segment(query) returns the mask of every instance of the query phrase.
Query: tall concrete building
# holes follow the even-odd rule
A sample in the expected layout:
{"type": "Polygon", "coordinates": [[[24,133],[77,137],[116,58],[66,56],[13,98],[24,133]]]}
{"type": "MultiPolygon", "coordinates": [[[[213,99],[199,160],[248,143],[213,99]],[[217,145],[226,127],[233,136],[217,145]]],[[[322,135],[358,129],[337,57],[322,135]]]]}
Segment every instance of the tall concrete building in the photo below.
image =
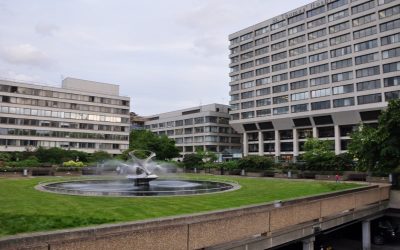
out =
{"type": "Polygon", "coordinates": [[[169,112],[147,117],[147,121],[145,121],[145,128],[160,135],[166,135],[175,140],[177,146],[180,150],[182,154],[195,153],[198,149],[216,152],[222,154],[230,154],[241,153],[241,136],[229,126],[229,106],[220,104],[210,104],[197,107],[169,112]]]}
{"type": "Polygon", "coordinates": [[[361,123],[376,123],[380,111],[386,107],[389,100],[400,97],[400,0],[319,0],[286,13],[259,23],[230,35],[230,67],[231,125],[243,135],[243,147],[244,155],[250,154],[269,155],[288,160],[295,159],[301,152],[307,138],[311,136],[333,141],[336,154],[346,151],[350,133],[361,123]]]}
{"type": "Polygon", "coordinates": [[[38,147],[57,147],[84,151],[90,153],[101,150],[114,154],[119,154],[128,147],[128,140],[130,128],[129,113],[130,97],[119,96],[119,86],[115,85],[71,78],[66,78],[62,83],[61,88],[26,83],[0,79],[0,151],[18,151],[33,150],[38,147]]]}

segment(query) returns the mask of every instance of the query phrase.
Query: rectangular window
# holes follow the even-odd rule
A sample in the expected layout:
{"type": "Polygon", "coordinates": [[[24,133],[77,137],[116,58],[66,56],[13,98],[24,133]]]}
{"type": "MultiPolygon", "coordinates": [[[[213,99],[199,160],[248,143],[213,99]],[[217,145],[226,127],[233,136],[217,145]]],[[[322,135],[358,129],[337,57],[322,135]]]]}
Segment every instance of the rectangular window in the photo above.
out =
{"type": "Polygon", "coordinates": [[[254,97],[254,91],[247,91],[249,92],[245,92],[241,93],[241,99],[246,99],[254,97]]]}
{"type": "Polygon", "coordinates": [[[331,95],[331,88],[326,88],[324,89],[320,89],[311,91],[311,98],[315,98],[327,96],[331,95]]]}
{"type": "Polygon", "coordinates": [[[334,1],[330,3],[327,4],[328,11],[329,10],[331,10],[345,5],[348,4],[348,0],[338,0],[334,1]]]}
{"type": "Polygon", "coordinates": [[[279,93],[288,91],[288,84],[283,84],[281,85],[273,86],[273,93],[279,93]]]}
{"type": "Polygon", "coordinates": [[[368,90],[381,88],[381,84],[380,79],[376,79],[378,80],[374,80],[363,82],[361,82],[357,83],[357,91],[363,91],[368,90]]]}
{"type": "Polygon", "coordinates": [[[350,106],[354,106],[354,97],[350,97],[348,98],[334,99],[333,102],[333,106],[334,108],[350,106]]]}
{"type": "Polygon", "coordinates": [[[351,40],[350,34],[348,34],[350,33],[346,34],[332,38],[330,40],[330,45],[332,46],[347,42],[351,40]]]}
{"type": "Polygon", "coordinates": [[[269,37],[267,37],[269,36],[265,37],[255,40],[255,46],[258,46],[269,42],[269,37]]]}
{"type": "Polygon", "coordinates": [[[270,93],[270,88],[268,87],[269,88],[264,88],[256,90],[256,96],[260,96],[269,95],[270,93]]]}
{"type": "Polygon", "coordinates": [[[276,23],[272,24],[271,25],[271,31],[274,30],[281,28],[285,26],[286,26],[286,20],[283,20],[276,23]]]}
{"type": "Polygon", "coordinates": [[[323,53],[316,54],[309,56],[309,62],[312,63],[328,59],[328,52],[321,52],[323,53]]]}
{"type": "Polygon", "coordinates": [[[276,115],[285,114],[289,113],[289,107],[287,106],[283,107],[281,107],[275,108],[273,110],[273,114],[276,115]]]}
{"type": "Polygon", "coordinates": [[[399,28],[400,28],[400,19],[398,19],[396,20],[391,21],[381,24],[380,25],[380,32],[384,32],[389,30],[393,30],[399,28]]]}
{"type": "Polygon", "coordinates": [[[253,61],[249,61],[249,62],[244,63],[240,65],[242,71],[243,70],[250,68],[254,66],[253,63],[253,61]]]}
{"type": "Polygon", "coordinates": [[[323,29],[322,29],[309,33],[308,34],[308,39],[311,40],[325,36],[326,36],[327,33],[325,28],[323,29]]]}
{"type": "Polygon", "coordinates": [[[301,13],[301,14],[288,18],[288,24],[292,24],[300,21],[304,19],[305,17],[304,13],[301,13]]]}
{"type": "Polygon", "coordinates": [[[356,57],[355,58],[355,64],[358,65],[373,62],[379,60],[379,54],[377,53],[373,53],[364,55],[356,57]]]}
{"type": "Polygon", "coordinates": [[[287,69],[287,62],[283,62],[283,63],[272,65],[272,72],[274,72],[287,69]]]}
{"type": "Polygon", "coordinates": [[[256,70],[256,76],[258,76],[270,73],[270,68],[268,67],[263,67],[265,68],[261,68],[256,70]]]}
{"type": "Polygon", "coordinates": [[[331,58],[343,56],[349,54],[353,53],[352,52],[351,46],[347,46],[345,47],[344,47],[336,49],[330,51],[331,57],[331,58]]]}
{"type": "Polygon", "coordinates": [[[261,110],[257,110],[256,113],[257,117],[259,117],[270,116],[271,114],[271,109],[265,109],[261,110]]]}
{"type": "Polygon", "coordinates": [[[386,59],[390,58],[399,57],[400,55],[400,47],[396,48],[395,48],[388,50],[382,51],[382,59],[386,59]]]}
{"type": "Polygon", "coordinates": [[[371,1],[366,2],[358,5],[351,8],[352,12],[353,15],[367,10],[371,9],[375,7],[375,0],[371,0],[371,1]]]}
{"type": "Polygon", "coordinates": [[[257,79],[256,82],[256,86],[266,85],[267,84],[271,83],[271,81],[270,77],[264,77],[266,78],[257,79]]]}
{"type": "Polygon", "coordinates": [[[252,33],[247,33],[249,34],[246,34],[240,37],[240,41],[244,41],[252,38],[252,33]]]}
{"type": "Polygon", "coordinates": [[[249,59],[253,57],[253,52],[252,51],[242,54],[241,55],[241,60],[244,60],[249,59]]]}
{"type": "Polygon", "coordinates": [[[249,72],[242,73],[241,75],[241,79],[245,79],[250,78],[254,76],[254,72],[253,71],[249,71],[249,72]]]}
{"type": "Polygon", "coordinates": [[[231,91],[236,91],[240,89],[239,84],[234,84],[236,85],[231,85],[231,91]]]}
{"type": "Polygon", "coordinates": [[[318,26],[322,25],[326,23],[326,19],[325,17],[321,17],[321,18],[316,19],[307,23],[308,30],[309,29],[314,28],[318,26]]]}
{"type": "Polygon", "coordinates": [[[288,102],[288,95],[283,95],[285,96],[281,96],[273,97],[273,104],[277,104],[286,103],[288,102]]]}
{"type": "Polygon", "coordinates": [[[293,113],[304,112],[308,111],[308,104],[300,104],[296,105],[292,105],[291,108],[291,112],[293,113]]]}
{"type": "Polygon", "coordinates": [[[247,82],[241,83],[241,89],[245,89],[254,87],[254,81],[251,81],[247,82]]]}
{"type": "Polygon", "coordinates": [[[289,50],[289,55],[292,56],[296,56],[307,52],[306,46],[301,46],[303,47],[294,48],[296,49],[289,50]]]}
{"type": "Polygon", "coordinates": [[[289,46],[293,46],[304,42],[306,41],[306,39],[305,35],[303,35],[290,39],[289,40],[289,46]]]}
{"type": "MultiPolygon", "coordinates": [[[[251,112],[242,112],[241,115],[242,119],[247,119],[254,118],[254,111],[249,111],[251,112]]],[[[206,137],[207,139],[207,136],[206,137]]]]}
{"type": "Polygon", "coordinates": [[[380,74],[380,70],[379,66],[373,66],[375,67],[370,67],[362,69],[356,70],[356,77],[359,78],[371,76],[375,75],[379,75],[380,74]]]}
{"type": "Polygon", "coordinates": [[[392,72],[400,71],[400,62],[393,62],[395,63],[384,64],[383,67],[383,73],[387,73],[392,72]]]}
{"type": "Polygon", "coordinates": [[[286,37],[286,30],[284,30],[282,31],[277,33],[271,34],[271,41],[272,41],[283,38],[284,37],[286,37]]]}
{"type": "Polygon", "coordinates": [[[276,61],[281,60],[287,58],[287,52],[285,51],[280,53],[274,54],[271,56],[272,61],[276,61]]]}
{"type": "Polygon", "coordinates": [[[384,80],[384,87],[387,87],[396,86],[400,85],[400,76],[394,76],[396,77],[392,77],[386,78],[384,80]]]}
{"type": "Polygon", "coordinates": [[[308,18],[324,13],[326,11],[325,6],[325,5],[318,7],[311,10],[307,11],[307,18],[308,18]]]}
{"type": "Polygon", "coordinates": [[[400,33],[396,33],[398,34],[395,34],[387,36],[381,38],[381,44],[382,46],[392,44],[399,43],[400,41],[400,33]]]}
{"type": "Polygon", "coordinates": [[[288,79],[288,74],[286,73],[281,74],[272,76],[272,81],[273,83],[276,82],[284,81],[288,79]]]}
{"type": "Polygon", "coordinates": [[[255,54],[256,56],[264,54],[269,52],[269,47],[265,47],[255,50],[255,54]]]}
{"type": "Polygon", "coordinates": [[[333,83],[336,82],[344,81],[353,79],[353,72],[351,71],[347,71],[349,72],[344,72],[336,74],[333,74],[332,77],[332,81],[333,83]]]}
{"type": "Polygon", "coordinates": [[[253,47],[253,42],[249,42],[249,43],[244,44],[240,46],[242,52],[243,51],[247,50],[253,47]]]}
{"type": "Polygon", "coordinates": [[[250,101],[246,102],[242,102],[241,104],[241,108],[244,109],[253,108],[254,106],[254,101],[250,101]]]}
{"type": "Polygon", "coordinates": [[[381,5],[389,3],[394,1],[396,0],[378,0],[378,5],[381,5]]]}
{"type": "Polygon", "coordinates": [[[310,75],[315,74],[323,73],[324,72],[329,71],[329,64],[321,64],[323,65],[319,65],[312,67],[309,68],[310,74],[310,75]]]}
{"type": "Polygon", "coordinates": [[[344,18],[348,16],[349,16],[349,13],[348,9],[346,9],[335,13],[328,16],[328,21],[331,22],[344,18]]]}
{"type": "Polygon", "coordinates": [[[333,95],[342,94],[350,93],[354,92],[354,85],[352,84],[347,84],[349,85],[345,85],[334,87],[332,88],[333,94],[333,95]]]}
{"type": "Polygon", "coordinates": [[[357,18],[352,20],[353,27],[361,26],[362,25],[375,21],[376,19],[375,13],[373,13],[371,14],[357,18]]]}
{"type": "Polygon", "coordinates": [[[288,34],[291,35],[295,34],[299,32],[301,32],[305,30],[305,25],[303,24],[296,26],[292,28],[289,28],[288,30],[288,34]]]}
{"type": "Polygon", "coordinates": [[[378,41],[377,39],[373,39],[368,41],[359,43],[354,45],[354,48],[355,52],[362,51],[370,49],[375,48],[378,46],[378,41]]]}
{"type": "Polygon", "coordinates": [[[400,97],[400,91],[393,91],[391,92],[386,92],[385,95],[385,101],[387,102],[391,100],[399,99],[400,97]]]}
{"type": "Polygon", "coordinates": [[[336,61],[331,63],[331,70],[335,70],[343,68],[350,67],[352,66],[352,60],[350,57],[349,59],[339,60],[341,61],[336,61]]]}
{"type": "Polygon", "coordinates": [[[326,101],[316,102],[311,103],[311,110],[316,110],[329,109],[331,108],[330,104],[331,105],[329,100],[326,101]]]}
{"type": "Polygon", "coordinates": [[[276,43],[271,45],[271,51],[275,51],[286,47],[286,41],[281,41],[283,42],[276,43]]]}
{"type": "Polygon", "coordinates": [[[324,40],[319,42],[313,43],[308,45],[309,51],[310,52],[325,48],[329,45],[328,44],[327,40],[324,40]]]}
{"type": "Polygon", "coordinates": [[[291,71],[290,74],[290,78],[292,79],[302,77],[307,75],[307,68],[303,68],[305,69],[295,70],[297,71],[291,71]]]}
{"type": "Polygon", "coordinates": [[[269,63],[269,58],[268,56],[266,57],[260,58],[255,61],[255,65],[257,66],[269,63]]]}
{"type": "Polygon", "coordinates": [[[290,89],[293,90],[305,88],[309,87],[308,86],[308,84],[307,80],[302,80],[304,81],[299,81],[290,83],[290,89]]]}
{"type": "Polygon", "coordinates": [[[370,27],[360,30],[353,32],[353,38],[356,39],[357,39],[369,36],[376,34],[377,34],[377,27],[375,26],[371,26],[373,27],[370,27]]]}
{"type": "Polygon", "coordinates": [[[255,36],[259,36],[268,32],[269,32],[269,26],[267,26],[256,30],[255,32],[255,36]]]}
{"type": "Polygon", "coordinates": [[[382,97],[380,93],[376,93],[378,94],[373,94],[361,96],[358,96],[357,99],[358,105],[373,103],[377,103],[382,101],[382,97]]]}
{"type": "Polygon", "coordinates": [[[315,78],[310,79],[310,86],[314,86],[328,84],[330,83],[329,76],[325,76],[321,77],[315,78]]]}
{"type": "Polygon", "coordinates": [[[389,17],[395,15],[399,15],[400,13],[400,5],[396,5],[396,6],[391,7],[387,9],[383,10],[379,12],[379,18],[381,19],[389,17]]]}
{"type": "Polygon", "coordinates": [[[291,101],[295,101],[309,99],[309,93],[307,90],[306,92],[302,92],[293,94],[291,94],[291,101]]]}
{"type": "Polygon", "coordinates": [[[270,98],[266,98],[264,99],[256,100],[256,106],[258,107],[271,105],[271,100],[270,98]]]}
{"type": "Polygon", "coordinates": [[[290,66],[291,68],[294,67],[300,66],[306,64],[307,62],[307,58],[305,57],[300,58],[295,60],[290,61],[290,66]]]}
{"type": "Polygon", "coordinates": [[[345,30],[350,28],[350,26],[349,21],[345,21],[347,22],[340,23],[329,27],[329,33],[332,34],[345,30]]]}

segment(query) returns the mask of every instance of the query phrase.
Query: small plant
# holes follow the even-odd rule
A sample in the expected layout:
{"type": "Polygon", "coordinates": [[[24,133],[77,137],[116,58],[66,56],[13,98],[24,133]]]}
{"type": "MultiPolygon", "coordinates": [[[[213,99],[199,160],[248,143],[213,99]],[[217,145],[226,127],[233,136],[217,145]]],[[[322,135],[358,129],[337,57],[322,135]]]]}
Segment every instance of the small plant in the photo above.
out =
{"type": "Polygon", "coordinates": [[[82,168],[80,167],[85,167],[85,164],[84,163],[80,161],[75,161],[71,160],[63,163],[63,167],[77,167],[82,168]]]}

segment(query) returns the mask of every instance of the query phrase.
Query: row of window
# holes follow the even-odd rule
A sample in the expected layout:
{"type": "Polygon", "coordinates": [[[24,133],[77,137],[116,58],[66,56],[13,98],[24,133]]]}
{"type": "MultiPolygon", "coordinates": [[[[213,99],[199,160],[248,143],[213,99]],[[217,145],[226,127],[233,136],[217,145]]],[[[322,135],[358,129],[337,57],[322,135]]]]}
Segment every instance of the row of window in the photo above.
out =
{"type": "Polygon", "coordinates": [[[166,128],[175,127],[186,126],[190,125],[208,123],[229,124],[229,119],[224,117],[208,116],[204,116],[206,117],[199,117],[191,118],[180,120],[157,123],[146,125],[145,126],[146,129],[163,128],[168,127],[166,128]]]}
{"type": "Polygon", "coordinates": [[[235,137],[217,136],[211,135],[209,136],[198,136],[190,137],[174,138],[176,144],[199,143],[207,142],[222,143],[240,143],[240,137],[235,137]]]}
{"type": "Polygon", "coordinates": [[[27,108],[23,108],[4,106],[0,106],[0,112],[4,114],[9,114],[26,115],[35,116],[50,117],[66,119],[86,120],[93,121],[103,122],[124,123],[129,123],[129,118],[112,116],[98,115],[81,113],[67,112],[47,110],[33,109],[27,108]]]}
{"type": "Polygon", "coordinates": [[[182,129],[175,129],[158,131],[159,134],[165,134],[169,136],[178,135],[189,134],[208,133],[216,133],[231,134],[235,134],[236,132],[232,129],[228,127],[208,126],[204,126],[206,127],[201,126],[201,127],[188,128],[182,129]]]}
{"type": "Polygon", "coordinates": [[[129,127],[122,126],[106,125],[99,124],[77,123],[61,121],[39,120],[8,117],[0,117],[0,124],[5,124],[23,126],[47,127],[57,128],[70,129],[93,130],[104,131],[127,132],[129,131],[129,127]]]}
{"type": "Polygon", "coordinates": [[[0,139],[0,146],[11,147],[46,147],[44,148],[58,147],[66,149],[98,149],[102,150],[115,149],[125,150],[129,148],[127,144],[100,143],[80,142],[56,141],[34,140],[27,140],[5,139],[0,139]]]}
{"type": "Polygon", "coordinates": [[[4,84],[0,84],[0,92],[16,93],[18,94],[38,96],[54,98],[62,99],[66,99],[80,101],[107,104],[122,106],[129,106],[129,101],[125,100],[116,99],[93,96],[84,95],[62,92],[46,90],[31,88],[22,87],[4,84]]]}

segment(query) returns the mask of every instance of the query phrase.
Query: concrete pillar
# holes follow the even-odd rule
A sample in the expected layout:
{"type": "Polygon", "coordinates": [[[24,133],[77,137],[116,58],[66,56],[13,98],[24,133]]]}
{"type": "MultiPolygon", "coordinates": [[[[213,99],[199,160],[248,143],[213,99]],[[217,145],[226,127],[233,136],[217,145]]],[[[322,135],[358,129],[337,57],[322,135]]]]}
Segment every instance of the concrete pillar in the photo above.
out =
{"type": "Polygon", "coordinates": [[[298,132],[296,128],[293,128],[293,162],[295,163],[297,160],[297,158],[299,154],[299,149],[298,136],[298,132]]]}
{"type": "Polygon", "coordinates": [[[258,153],[260,156],[264,155],[264,139],[263,134],[260,130],[258,133],[259,146],[258,147],[258,153]]]}
{"type": "Polygon", "coordinates": [[[317,138],[318,136],[317,127],[314,126],[313,128],[312,126],[313,138],[317,138]]]}
{"type": "Polygon", "coordinates": [[[243,135],[243,156],[247,156],[248,154],[248,136],[246,132],[244,132],[243,135]]]}
{"type": "Polygon", "coordinates": [[[315,237],[312,237],[305,239],[301,242],[303,242],[303,250],[314,250],[314,245],[315,237]]]}
{"type": "Polygon", "coordinates": [[[337,155],[341,153],[341,147],[340,134],[340,130],[339,125],[334,125],[334,134],[335,138],[334,143],[335,141],[335,154],[337,155]]]}
{"type": "Polygon", "coordinates": [[[366,220],[362,222],[362,249],[365,250],[371,250],[371,240],[370,225],[370,221],[368,220],[366,220]]]}
{"type": "Polygon", "coordinates": [[[280,139],[279,130],[275,130],[275,162],[278,162],[279,160],[279,159],[281,153],[280,148],[280,139]]]}

